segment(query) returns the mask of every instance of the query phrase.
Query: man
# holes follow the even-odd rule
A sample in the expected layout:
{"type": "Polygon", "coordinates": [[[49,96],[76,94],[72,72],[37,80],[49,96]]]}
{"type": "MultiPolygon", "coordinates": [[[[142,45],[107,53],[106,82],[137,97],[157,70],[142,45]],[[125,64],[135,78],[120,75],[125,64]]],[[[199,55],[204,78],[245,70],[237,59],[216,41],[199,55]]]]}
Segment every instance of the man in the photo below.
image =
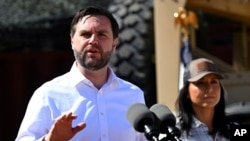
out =
{"type": "Polygon", "coordinates": [[[143,134],[135,131],[126,118],[126,113],[129,106],[135,103],[144,103],[144,95],[141,89],[134,85],[117,77],[109,66],[108,62],[118,43],[118,33],[119,29],[118,24],[110,12],[104,9],[95,7],[89,7],[79,11],[72,20],[70,33],[72,49],[76,60],[69,72],[46,83],[36,90],[31,98],[17,136],[16,141],[32,141],[36,140],[43,141],[126,141],[147,141],[143,134]]]}

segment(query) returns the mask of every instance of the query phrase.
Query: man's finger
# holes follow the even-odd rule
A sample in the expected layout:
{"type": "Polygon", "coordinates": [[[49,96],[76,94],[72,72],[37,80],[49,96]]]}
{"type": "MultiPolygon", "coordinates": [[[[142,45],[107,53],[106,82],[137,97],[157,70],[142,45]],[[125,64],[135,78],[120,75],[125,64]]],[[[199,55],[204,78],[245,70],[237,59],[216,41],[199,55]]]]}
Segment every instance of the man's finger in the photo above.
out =
{"type": "Polygon", "coordinates": [[[72,128],[72,132],[75,134],[80,131],[86,127],[86,123],[82,122],[83,123],[78,124],[76,127],[72,128]]]}

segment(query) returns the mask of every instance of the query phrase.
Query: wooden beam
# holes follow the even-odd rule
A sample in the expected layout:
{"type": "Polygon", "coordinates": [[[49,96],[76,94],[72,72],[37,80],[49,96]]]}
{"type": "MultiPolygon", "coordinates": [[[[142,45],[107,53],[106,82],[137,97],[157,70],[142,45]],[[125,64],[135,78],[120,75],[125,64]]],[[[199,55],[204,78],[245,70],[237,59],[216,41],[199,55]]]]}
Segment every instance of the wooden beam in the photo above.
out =
{"type": "Polygon", "coordinates": [[[187,0],[155,0],[154,2],[155,8],[154,6],[155,28],[155,52],[156,66],[157,88],[157,103],[166,104],[173,112],[175,109],[175,102],[177,98],[179,90],[179,77],[180,55],[180,28],[175,27],[174,18],[174,13],[177,12],[179,7],[184,7],[185,1],[187,0]]]}
{"type": "Polygon", "coordinates": [[[187,0],[186,8],[192,10],[200,10],[206,13],[210,13],[211,14],[220,16],[246,24],[250,25],[250,0],[187,0]]]}

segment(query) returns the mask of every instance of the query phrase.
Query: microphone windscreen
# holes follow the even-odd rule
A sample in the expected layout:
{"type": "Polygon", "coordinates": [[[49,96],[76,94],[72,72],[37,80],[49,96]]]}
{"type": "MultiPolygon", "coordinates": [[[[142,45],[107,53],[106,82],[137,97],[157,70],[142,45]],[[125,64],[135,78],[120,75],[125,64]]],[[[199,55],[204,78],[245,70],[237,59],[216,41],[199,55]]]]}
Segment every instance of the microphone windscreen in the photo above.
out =
{"type": "Polygon", "coordinates": [[[133,125],[133,126],[135,130],[140,132],[144,132],[144,126],[147,125],[153,125],[154,123],[154,114],[147,108],[145,104],[139,103],[137,103],[132,105],[128,108],[127,113],[127,118],[131,125],[133,125]]]}
{"type": "Polygon", "coordinates": [[[160,126],[159,124],[160,128],[160,131],[166,130],[166,127],[169,126],[175,126],[176,122],[176,118],[175,117],[169,109],[168,107],[162,104],[156,104],[152,106],[151,105],[150,111],[151,111],[155,114],[158,119],[160,123],[159,122],[160,126]]]}

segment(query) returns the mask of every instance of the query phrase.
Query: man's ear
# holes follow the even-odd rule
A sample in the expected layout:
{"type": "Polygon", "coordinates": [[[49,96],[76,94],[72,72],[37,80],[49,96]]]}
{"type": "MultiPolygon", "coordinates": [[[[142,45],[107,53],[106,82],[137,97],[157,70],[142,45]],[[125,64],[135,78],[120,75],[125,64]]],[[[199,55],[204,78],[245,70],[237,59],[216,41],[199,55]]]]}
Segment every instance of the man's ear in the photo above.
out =
{"type": "Polygon", "coordinates": [[[70,35],[71,47],[73,50],[74,48],[72,38],[71,33],[70,35]]]}
{"type": "Polygon", "coordinates": [[[70,35],[71,47],[73,51],[75,48],[74,43],[73,36],[70,35]]]}
{"type": "Polygon", "coordinates": [[[119,42],[118,38],[114,39],[114,40],[112,48],[115,49],[116,49],[117,46],[119,42]]]}
{"type": "Polygon", "coordinates": [[[73,51],[75,48],[73,42],[71,40],[71,47],[73,51]]]}

